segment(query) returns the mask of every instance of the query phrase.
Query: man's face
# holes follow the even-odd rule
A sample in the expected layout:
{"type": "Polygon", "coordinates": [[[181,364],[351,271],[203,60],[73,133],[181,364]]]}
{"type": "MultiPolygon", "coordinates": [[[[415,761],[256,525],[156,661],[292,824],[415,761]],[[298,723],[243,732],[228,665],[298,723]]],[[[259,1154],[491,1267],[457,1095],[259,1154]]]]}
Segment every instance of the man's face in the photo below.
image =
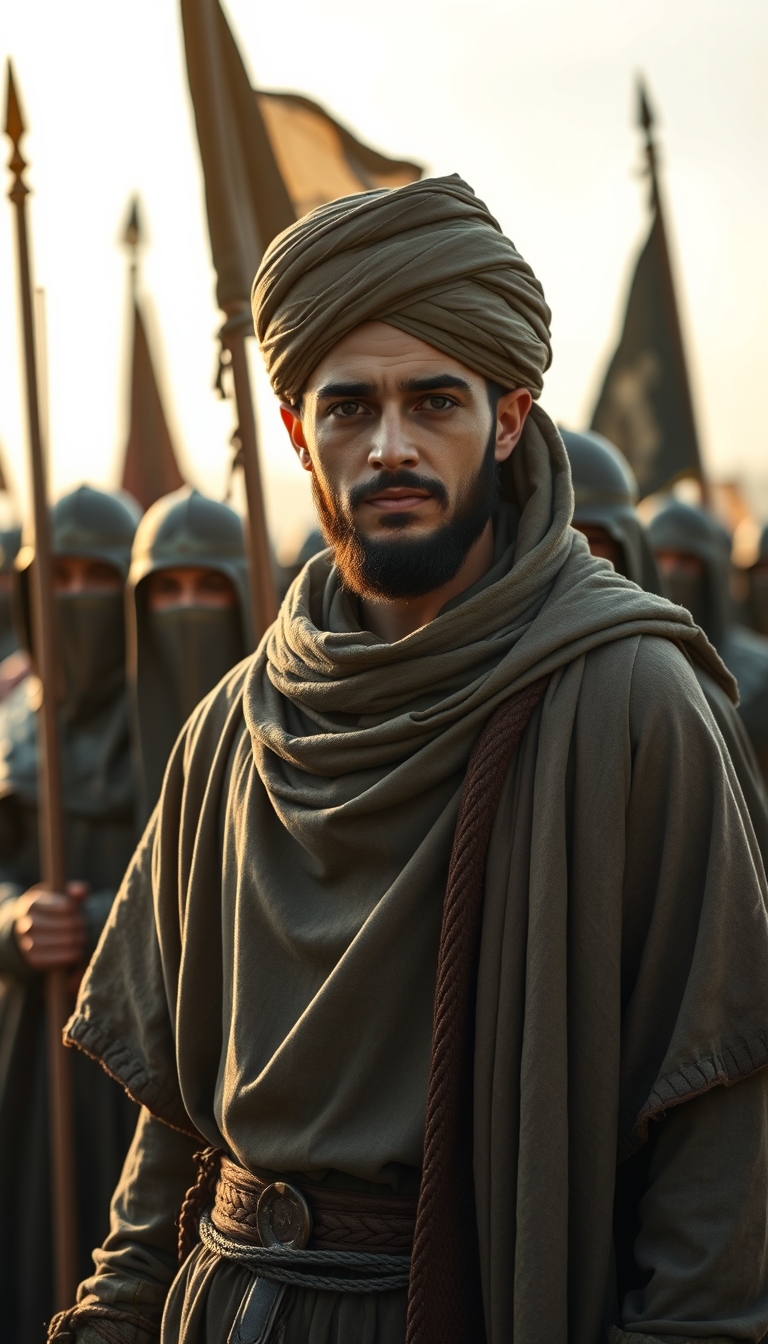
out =
{"type": "Polygon", "coordinates": [[[496,497],[496,467],[509,455],[520,436],[532,398],[525,388],[503,394],[492,410],[486,379],[425,343],[381,322],[361,325],[338,343],[316,368],[305,386],[300,411],[282,407],[283,417],[303,467],[312,473],[314,494],[322,525],[347,585],[364,596],[410,597],[438,588],[454,576],[467,553],[487,525],[496,497]]]}

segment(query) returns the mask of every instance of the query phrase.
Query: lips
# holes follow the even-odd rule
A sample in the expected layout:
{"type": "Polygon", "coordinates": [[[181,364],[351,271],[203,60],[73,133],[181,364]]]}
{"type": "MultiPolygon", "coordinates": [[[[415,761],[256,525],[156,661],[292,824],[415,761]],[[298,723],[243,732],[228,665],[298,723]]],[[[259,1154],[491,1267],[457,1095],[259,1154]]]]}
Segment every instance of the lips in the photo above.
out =
{"type": "Polygon", "coordinates": [[[401,511],[416,508],[433,497],[428,491],[417,491],[407,487],[387,489],[375,495],[369,496],[365,502],[380,510],[387,511],[401,511]]]}

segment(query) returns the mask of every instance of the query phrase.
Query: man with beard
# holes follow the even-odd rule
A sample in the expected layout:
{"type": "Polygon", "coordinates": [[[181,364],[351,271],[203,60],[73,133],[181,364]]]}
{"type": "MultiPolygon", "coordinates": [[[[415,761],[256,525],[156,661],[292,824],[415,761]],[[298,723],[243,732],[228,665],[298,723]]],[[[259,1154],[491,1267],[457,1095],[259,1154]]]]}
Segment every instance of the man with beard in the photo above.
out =
{"type": "MultiPolygon", "coordinates": [[[[636,480],[629,464],[617,448],[601,435],[560,430],[570,463],[574,494],[573,525],[585,535],[593,555],[609,560],[615,570],[652,593],[662,593],[662,584],[645,530],[635,509],[639,493],[636,480]]],[[[757,760],[742,720],[728,695],[703,666],[694,663],[693,670],[725,741],[745,798],[760,847],[764,865],[768,867],[768,814],[765,791],[757,760]]]]}
{"type": "Polygon", "coordinates": [[[737,682],[739,694],[738,708],[765,778],[768,782],[768,640],[735,621],[730,591],[731,539],[720,524],[702,509],[689,506],[680,501],[672,501],[655,516],[649,527],[649,536],[669,599],[690,610],[695,621],[703,629],[737,682]]]}
{"type": "Polygon", "coordinates": [[[253,647],[244,538],[241,521],[232,509],[187,487],[159,499],[141,519],[134,542],[127,588],[128,632],[128,672],[133,708],[143,820],[148,818],[158,799],[168,758],[179,732],[197,704],[253,647]]]}
{"type": "Polygon", "coordinates": [[[489,1344],[761,1338],[768,1327],[768,1042],[765,1019],[768,961],[765,878],[743,796],[690,664],[699,660],[733,697],[733,681],[689,616],[617,576],[570,526],[574,498],[562,439],[535,399],[550,359],[549,314],[539,281],[482,203],[458,176],[338,200],[309,214],[270,245],[253,288],[254,325],[293,446],[310,477],[331,549],[307,563],[260,648],[195,712],[172,754],[158,809],[140,845],[67,1033],[124,1083],[144,1108],[94,1273],[50,1330],[55,1341],[185,1344],[279,1340],[286,1344],[489,1344]],[[195,1148],[205,1148],[189,1195],[195,1148]]]}
{"type": "MultiPolygon", "coordinates": [[[[123,592],[136,518],[122,501],[85,485],[58,501],[52,513],[52,545],[62,668],[61,760],[67,893],[40,891],[37,819],[37,682],[33,676],[20,684],[0,706],[0,1339],[5,1344],[40,1344],[53,1306],[46,1029],[44,999],[45,972],[55,966],[71,967],[76,979],[95,947],[136,841],[135,803],[127,721],[123,592]]],[[[103,1238],[108,1222],[110,1196],[136,1124],[136,1109],[122,1091],[83,1055],[73,1060],[79,1249],[78,1262],[86,1272],[93,1245],[103,1238]]],[[[19,555],[22,608],[28,613],[28,575],[35,553],[26,546],[19,555]]]]}

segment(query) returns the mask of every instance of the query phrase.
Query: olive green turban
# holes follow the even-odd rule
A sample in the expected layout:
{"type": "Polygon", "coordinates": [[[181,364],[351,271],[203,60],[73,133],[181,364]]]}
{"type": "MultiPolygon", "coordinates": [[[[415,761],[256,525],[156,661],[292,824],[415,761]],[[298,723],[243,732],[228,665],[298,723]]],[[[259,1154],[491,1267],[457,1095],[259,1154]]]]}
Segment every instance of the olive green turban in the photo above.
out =
{"type": "Polygon", "coordinates": [[[424,341],[505,388],[525,386],[537,397],[542,389],[542,375],[551,362],[550,313],[539,281],[485,206],[458,175],[415,182],[395,190],[377,190],[332,201],[317,208],[275,238],[265,254],[252,288],[253,320],[274,392],[283,400],[295,405],[310,374],[332,347],[356,326],[374,320],[383,321],[424,341]]]}

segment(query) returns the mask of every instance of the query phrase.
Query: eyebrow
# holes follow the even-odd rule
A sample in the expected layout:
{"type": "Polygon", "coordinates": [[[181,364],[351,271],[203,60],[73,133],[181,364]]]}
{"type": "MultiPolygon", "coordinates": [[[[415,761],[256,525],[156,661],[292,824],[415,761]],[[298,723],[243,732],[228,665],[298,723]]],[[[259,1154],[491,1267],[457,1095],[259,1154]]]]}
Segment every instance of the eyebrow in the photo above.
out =
{"type": "Polygon", "coordinates": [[[375,385],[367,382],[354,382],[346,383],[341,382],[326,384],[319,389],[317,393],[318,400],[336,397],[345,397],[350,398],[375,395],[375,385]]]}
{"type": "Polygon", "coordinates": [[[471,392],[470,384],[464,379],[456,375],[446,373],[429,377],[408,379],[398,384],[400,390],[411,392],[424,392],[437,391],[443,388],[450,388],[471,392]]]}
{"type": "MultiPolygon", "coordinates": [[[[468,392],[472,390],[465,379],[453,374],[445,373],[427,377],[407,379],[398,383],[399,390],[407,392],[433,392],[447,387],[468,392]]],[[[339,397],[343,398],[372,397],[376,392],[375,384],[369,382],[328,383],[318,390],[317,395],[319,400],[339,397]]]]}

